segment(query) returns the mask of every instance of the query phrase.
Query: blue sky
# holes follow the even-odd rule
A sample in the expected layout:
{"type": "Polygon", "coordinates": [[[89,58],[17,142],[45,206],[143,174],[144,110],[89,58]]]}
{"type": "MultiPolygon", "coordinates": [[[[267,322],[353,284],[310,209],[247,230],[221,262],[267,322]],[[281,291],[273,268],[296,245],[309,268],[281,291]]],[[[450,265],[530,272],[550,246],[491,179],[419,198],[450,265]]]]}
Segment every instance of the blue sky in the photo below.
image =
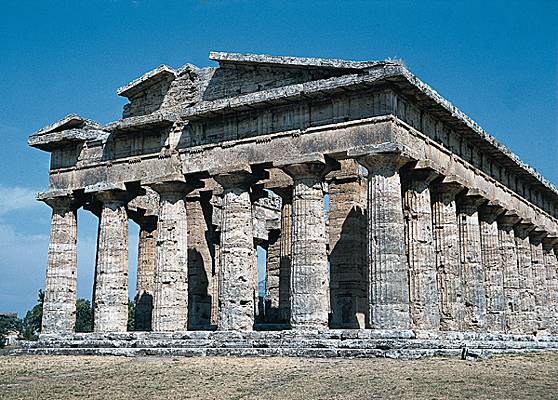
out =
{"type": "MultiPolygon", "coordinates": [[[[210,50],[369,60],[391,58],[401,58],[413,72],[460,108],[556,185],[558,177],[558,1],[315,1],[166,1],[160,0],[48,1],[0,0],[0,138],[0,294],[0,311],[15,311],[21,314],[35,303],[37,290],[43,286],[49,232],[50,208],[34,201],[34,192],[46,189],[49,154],[26,146],[27,136],[33,131],[70,113],[76,113],[103,123],[118,119],[125,101],[114,93],[118,87],[163,63],[175,67],[189,62],[200,66],[213,65],[206,59],[210,50]]],[[[84,211],[79,211],[79,238],[78,296],[90,297],[95,248],[96,218],[84,211]]],[[[130,274],[133,281],[138,229],[130,224],[130,274]]]]}

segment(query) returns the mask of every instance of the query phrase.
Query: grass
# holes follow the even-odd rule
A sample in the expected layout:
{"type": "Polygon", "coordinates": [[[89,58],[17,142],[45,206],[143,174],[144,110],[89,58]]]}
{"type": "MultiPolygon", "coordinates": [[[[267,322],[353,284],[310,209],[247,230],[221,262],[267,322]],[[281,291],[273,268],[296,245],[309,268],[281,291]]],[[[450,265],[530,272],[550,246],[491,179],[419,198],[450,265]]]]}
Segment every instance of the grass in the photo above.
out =
{"type": "Polygon", "coordinates": [[[408,361],[384,359],[310,359],[288,358],[192,358],[57,356],[0,356],[0,399],[179,399],[360,399],[455,399],[549,399],[558,397],[558,353],[541,353],[537,354],[497,356],[483,361],[463,361],[456,358],[434,358],[408,361]]]}

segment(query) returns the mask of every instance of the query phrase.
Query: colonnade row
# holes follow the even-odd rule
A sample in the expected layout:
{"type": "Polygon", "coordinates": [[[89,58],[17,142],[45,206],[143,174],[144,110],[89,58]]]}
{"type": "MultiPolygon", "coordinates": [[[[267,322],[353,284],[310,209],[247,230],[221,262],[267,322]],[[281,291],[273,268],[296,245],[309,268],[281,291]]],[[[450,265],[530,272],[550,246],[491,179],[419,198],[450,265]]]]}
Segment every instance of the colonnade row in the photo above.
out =
{"type": "MultiPolygon", "coordinates": [[[[516,333],[555,332],[558,327],[558,239],[515,214],[429,169],[417,169],[412,160],[396,153],[359,156],[357,160],[368,172],[367,177],[340,174],[329,186],[330,211],[328,227],[324,209],[324,183],[326,175],[340,166],[337,162],[320,160],[278,165],[293,181],[292,186],[274,191],[282,197],[281,229],[269,238],[266,297],[278,320],[287,322],[292,329],[324,329],[330,327],[394,329],[495,331],[516,333]]],[[[211,291],[218,301],[207,305],[218,330],[253,330],[257,311],[257,263],[254,242],[251,189],[260,178],[250,171],[241,170],[212,176],[223,187],[218,250],[212,255],[188,254],[189,242],[205,234],[205,223],[189,214],[186,199],[197,186],[184,178],[149,185],[159,194],[160,201],[157,220],[151,219],[141,228],[138,283],[152,292],[150,323],[142,323],[154,331],[184,331],[198,315],[188,315],[188,257],[198,256],[205,263],[218,260],[217,281],[211,291]]],[[[112,190],[95,193],[100,209],[93,303],[94,311],[94,330],[98,332],[126,331],[128,315],[128,221],[127,204],[131,196],[125,191],[112,190]]],[[[74,330],[75,318],[77,247],[77,203],[69,196],[43,198],[53,209],[48,259],[43,320],[43,333],[68,333],[74,330]]]]}

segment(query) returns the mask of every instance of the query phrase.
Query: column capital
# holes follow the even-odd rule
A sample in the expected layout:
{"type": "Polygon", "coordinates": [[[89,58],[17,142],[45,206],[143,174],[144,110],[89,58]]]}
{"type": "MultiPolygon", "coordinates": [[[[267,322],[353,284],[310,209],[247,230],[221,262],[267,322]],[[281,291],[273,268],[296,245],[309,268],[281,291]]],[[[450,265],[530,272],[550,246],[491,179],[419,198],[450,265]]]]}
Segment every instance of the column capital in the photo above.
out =
{"type": "Polygon", "coordinates": [[[492,204],[488,203],[479,207],[479,217],[484,221],[490,223],[497,221],[498,217],[504,213],[505,209],[497,205],[492,204]]]}
{"type": "Polygon", "coordinates": [[[515,235],[522,239],[528,238],[528,237],[532,231],[536,228],[532,223],[530,219],[521,219],[515,226],[514,224],[514,229],[515,235]]]}
{"type": "Polygon", "coordinates": [[[236,166],[223,170],[224,169],[209,171],[215,181],[225,189],[229,189],[237,187],[247,189],[265,176],[265,172],[261,171],[255,171],[250,165],[244,165],[240,166],[236,166]]]}
{"type": "Polygon", "coordinates": [[[93,193],[94,198],[104,204],[125,204],[130,200],[130,196],[128,192],[122,190],[118,190],[105,190],[93,193]]]}
{"type": "Polygon", "coordinates": [[[322,178],[330,172],[340,168],[339,162],[321,154],[316,153],[297,158],[295,158],[274,163],[274,167],[280,168],[293,179],[304,177],[317,177],[322,178]]]}
{"type": "Polygon", "coordinates": [[[529,236],[531,240],[534,244],[538,244],[542,243],[543,239],[547,236],[550,234],[549,233],[537,227],[536,226],[534,230],[530,232],[529,236]]]}
{"type": "Polygon", "coordinates": [[[517,211],[515,210],[504,210],[504,213],[498,217],[498,224],[502,226],[505,226],[512,227],[518,223],[521,219],[518,215],[517,211]]]}
{"type": "Polygon", "coordinates": [[[281,197],[283,204],[288,204],[292,203],[293,186],[289,186],[287,187],[277,187],[272,189],[273,192],[280,197],[281,197]]]}
{"type": "Polygon", "coordinates": [[[170,196],[174,195],[179,196],[183,196],[195,190],[204,186],[203,182],[197,178],[187,177],[181,174],[174,174],[161,178],[156,181],[147,182],[145,183],[161,196],[162,195],[170,196]]]}
{"type": "Polygon", "coordinates": [[[435,180],[431,186],[431,190],[436,193],[441,193],[450,195],[455,196],[465,189],[461,184],[455,182],[447,183],[442,180],[435,180]]]}
{"type": "Polygon", "coordinates": [[[547,236],[542,239],[543,245],[544,248],[548,250],[552,250],[552,248],[558,245],[558,233],[556,232],[552,232],[554,233],[549,233],[547,236]]]}
{"type": "Polygon", "coordinates": [[[71,192],[60,193],[45,192],[37,194],[36,199],[45,203],[54,210],[74,210],[80,207],[79,206],[75,197],[71,192]]]}

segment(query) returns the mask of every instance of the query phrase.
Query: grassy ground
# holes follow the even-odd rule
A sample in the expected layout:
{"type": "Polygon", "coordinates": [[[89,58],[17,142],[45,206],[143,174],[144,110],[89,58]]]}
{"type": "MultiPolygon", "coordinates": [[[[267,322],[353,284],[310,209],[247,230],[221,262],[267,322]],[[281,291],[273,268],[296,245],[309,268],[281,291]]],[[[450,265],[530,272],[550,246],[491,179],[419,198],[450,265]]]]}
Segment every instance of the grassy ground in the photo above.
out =
{"type": "Polygon", "coordinates": [[[558,398],[558,353],[499,356],[484,361],[464,361],[457,359],[436,358],[408,361],[381,359],[326,359],[264,358],[150,358],[42,356],[0,356],[0,399],[195,399],[357,399],[361,400],[377,398],[441,399],[452,398],[515,399],[547,399],[558,398]]]}

